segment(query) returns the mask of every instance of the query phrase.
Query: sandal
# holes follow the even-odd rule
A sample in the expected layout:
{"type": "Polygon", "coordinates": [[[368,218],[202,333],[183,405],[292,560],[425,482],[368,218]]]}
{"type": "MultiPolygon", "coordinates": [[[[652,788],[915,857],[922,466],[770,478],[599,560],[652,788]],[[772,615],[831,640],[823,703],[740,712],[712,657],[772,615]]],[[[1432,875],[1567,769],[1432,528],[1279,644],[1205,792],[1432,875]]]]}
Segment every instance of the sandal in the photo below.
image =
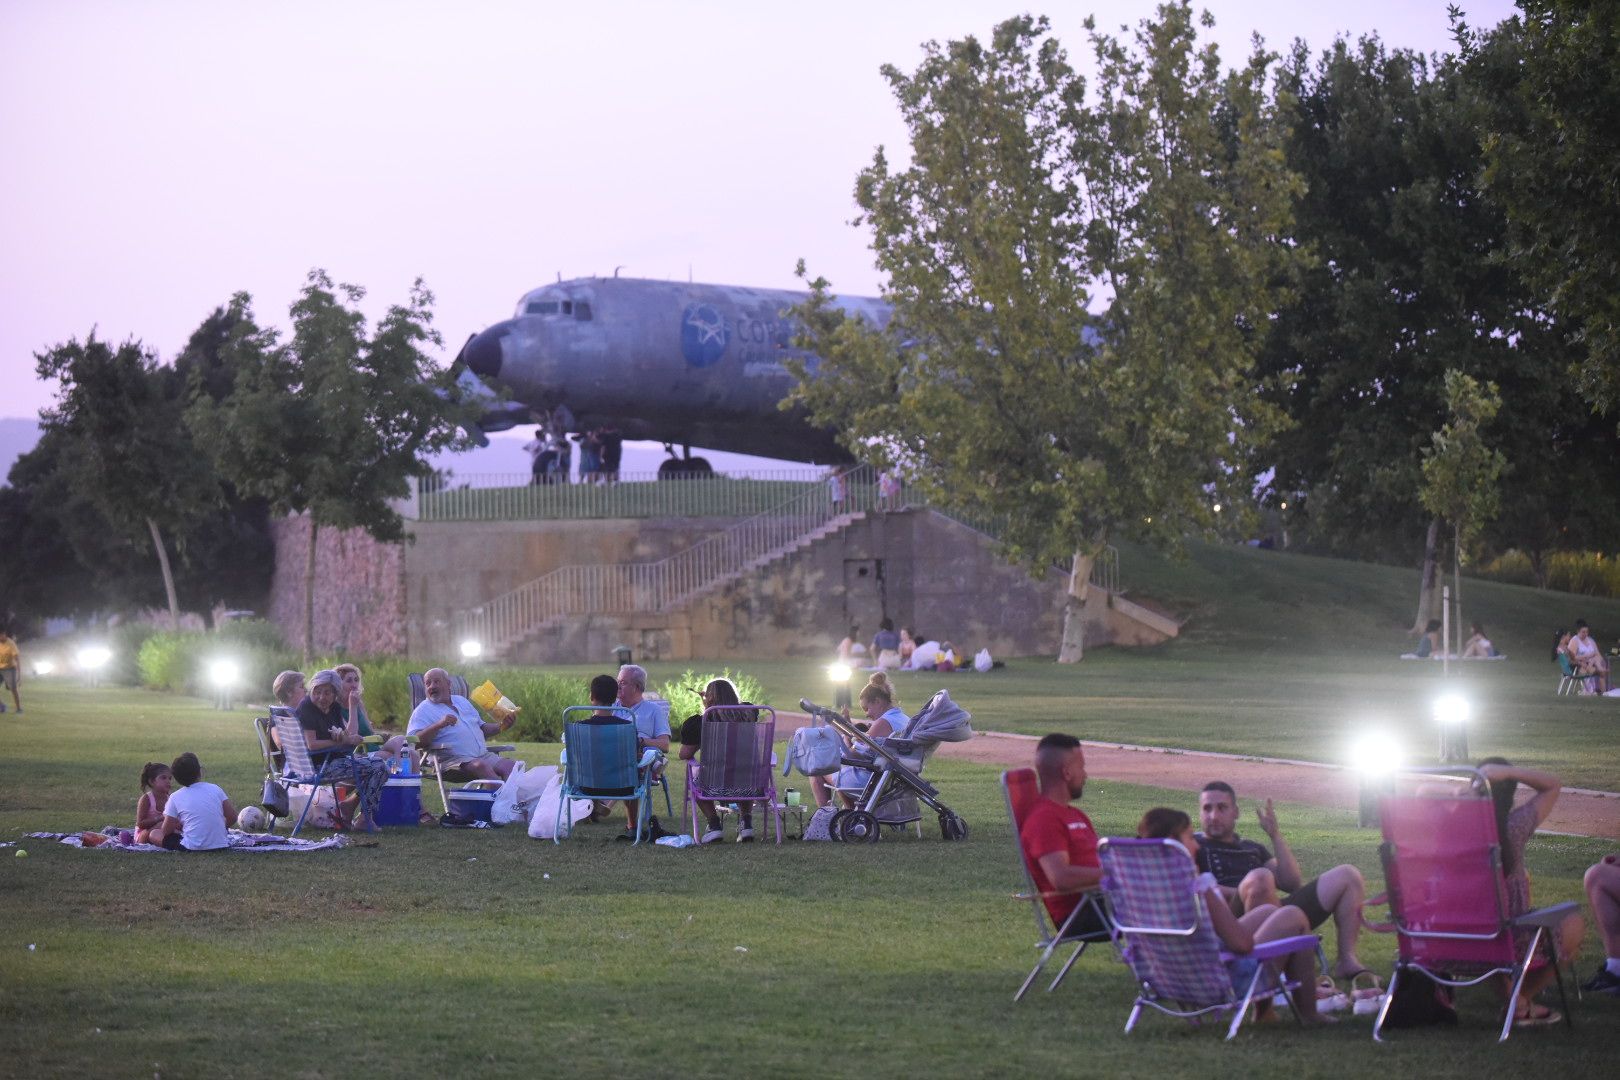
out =
{"type": "Polygon", "coordinates": [[[1563,1021],[1563,1016],[1559,1011],[1538,1003],[1531,1003],[1524,1014],[1515,1016],[1512,1025],[1516,1028],[1545,1027],[1555,1025],[1563,1021]]]}
{"type": "Polygon", "coordinates": [[[1352,974],[1349,978],[1349,995],[1353,1001],[1375,1000],[1383,996],[1384,989],[1377,974],[1367,969],[1363,969],[1352,974]],[[1364,980],[1371,985],[1358,986],[1358,983],[1364,980]]]}

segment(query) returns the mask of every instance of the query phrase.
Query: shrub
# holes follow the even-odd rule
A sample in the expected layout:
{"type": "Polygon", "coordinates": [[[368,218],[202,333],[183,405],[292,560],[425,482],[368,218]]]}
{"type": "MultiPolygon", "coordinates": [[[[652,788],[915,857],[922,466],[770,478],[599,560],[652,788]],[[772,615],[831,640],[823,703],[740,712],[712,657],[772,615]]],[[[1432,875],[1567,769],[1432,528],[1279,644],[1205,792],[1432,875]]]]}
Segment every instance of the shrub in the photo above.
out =
{"type": "MultiPolygon", "coordinates": [[[[1546,557],[1543,564],[1545,588],[1578,594],[1608,597],[1620,597],[1620,561],[1602,552],[1555,552],[1546,557]]],[[[1537,585],[1529,558],[1518,550],[1510,550],[1480,567],[1477,576],[1513,584],[1537,585]]]]}
{"type": "MultiPolygon", "coordinates": [[[[111,651],[112,656],[102,676],[106,681],[129,686],[141,685],[142,680],[138,660],[143,646],[148,639],[159,632],[157,627],[145,622],[127,622],[114,627],[101,639],[111,651]]],[[[83,643],[90,642],[87,637],[83,643]]]]}
{"type": "Polygon", "coordinates": [[[237,663],[239,675],[234,694],[239,698],[252,701],[268,701],[271,682],[276,674],[295,665],[296,659],[290,651],[259,645],[243,644],[212,632],[156,631],[143,640],[136,659],[141,684],[152,689],[209,696],[215,692],[208,669],[215,659],[228,659],[237,663]]]}
{"type": "Polygon", "coordinates": [[[738,692],[739,700],[755,704],[772,704],[766,692],[757,679],[741,673],[734,673],[728,668],[719,673],[698,674],[689,669],[674,679],[663,684],[658,693],[672,703],[670,713],[672,726],[677,726],[687,717],[701,712],[703,707],[698,693],[716,678],[725,678],[732,682],[738,692]]]}

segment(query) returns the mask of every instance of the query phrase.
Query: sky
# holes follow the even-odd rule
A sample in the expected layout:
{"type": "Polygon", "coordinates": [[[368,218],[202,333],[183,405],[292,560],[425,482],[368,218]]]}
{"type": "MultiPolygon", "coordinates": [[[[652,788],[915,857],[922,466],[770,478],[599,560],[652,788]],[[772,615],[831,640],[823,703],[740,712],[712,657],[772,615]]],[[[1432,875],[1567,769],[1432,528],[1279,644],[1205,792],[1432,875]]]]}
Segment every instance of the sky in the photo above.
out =
{"type": "MultiPolygon", "coordinates": [[[[287,308],[313,266],[368,289],[365,309],[375,318],[422,276],[434,293],[446,364],[469,334],[509,316],[520,293],[552,280],[603,274],[792,288],[799,257],[846,294],[876,294],[880,284],[863,233],[851,226],[853,179],[880,144],[901,155],[905,134],[880,65],[915,68],[923,41],[982,36],[1019,6],[957,0],[623,3],[371,0],[161,0],[0,0],[0,417],[34,417],[55,392],[35,375],[33,354],[74,337],[138,338],[167,360],[210,312],[240,290],[251,293],[260,322],[285,327],[287,308]]],[[[1390,45],[1432,52],[1450,49],[1445,0],[1368,0],[1355,4],[1305,4],[1283,0],[1210,0],[1224,58],[1237,62],[1255,31],[1280,50],[1298,36],[1320,50],[1337,34],[1377,33],[1390,45]]],[[[1106,29],[1139,22],[1154,6],[1145,0],[1052,4],[1054,33],[1081,64],[1086,12],[1106,29]]],[[[1460,0],[1475,27],[1492,25],[1512,11],[1508,0],[1460,0]]]]}

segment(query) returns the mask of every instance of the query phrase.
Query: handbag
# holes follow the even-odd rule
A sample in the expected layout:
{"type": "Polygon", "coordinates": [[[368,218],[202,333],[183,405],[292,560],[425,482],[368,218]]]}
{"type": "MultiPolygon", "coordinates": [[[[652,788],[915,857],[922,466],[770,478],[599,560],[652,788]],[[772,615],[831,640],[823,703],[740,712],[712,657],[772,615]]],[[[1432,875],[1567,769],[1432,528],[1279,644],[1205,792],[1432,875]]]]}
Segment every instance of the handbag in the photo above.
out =
{"type": "Polygon", "coordinates": [[[835,772],[839,769],[844,752],[843,741],[834,729],[815,717],[812,725],[795,731],[791,737],[782,773],[786,777],[795,766],[806,776],[827,775],[835,772]]]}
{"type": "Polygon", "coordinates": [[[268,813],[275,817],[290,817],[290,804],[286,788],[274,778],[268,776],[264,782],[261,798],[261,804],[268,813]]]}
{"type": "Polygon", "coordinates": [[[808,841],[831,841],[830,822],[837,812],[831,805],[817,808],[804,828],[801,839],[808,841]]]}

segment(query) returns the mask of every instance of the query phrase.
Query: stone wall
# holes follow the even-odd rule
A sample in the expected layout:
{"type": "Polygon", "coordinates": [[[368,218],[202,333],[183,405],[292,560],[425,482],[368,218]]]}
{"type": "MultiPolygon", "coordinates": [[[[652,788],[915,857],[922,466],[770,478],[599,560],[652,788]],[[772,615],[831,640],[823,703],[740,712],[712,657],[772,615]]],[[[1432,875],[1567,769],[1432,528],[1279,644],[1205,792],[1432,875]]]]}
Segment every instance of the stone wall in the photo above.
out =
{"type": "MultiPolygon", "coordinates": [[[[314,607],[314,647],[316,652],[338,651],[356,656],[407,652],[404,545],[379,543],[361,529],[321,528],[317,537],[314,607]]],[[[271,522],[277,559],[271,587],[269,617],[294,647],[302,644],[304,620],[304,580],[309,534],[308,517],[302,514],[271,522]]]]}

